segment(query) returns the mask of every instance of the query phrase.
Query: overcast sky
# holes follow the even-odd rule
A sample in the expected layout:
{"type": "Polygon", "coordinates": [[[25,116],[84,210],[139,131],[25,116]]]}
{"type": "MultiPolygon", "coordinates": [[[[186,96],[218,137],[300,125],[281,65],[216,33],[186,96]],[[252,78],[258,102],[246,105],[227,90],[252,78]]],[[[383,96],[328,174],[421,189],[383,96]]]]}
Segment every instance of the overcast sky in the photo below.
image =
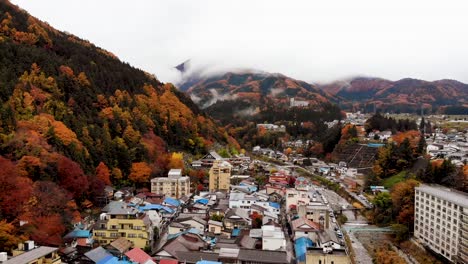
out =
{"type": "Polygon", "coordinates": [[[312,82],[324,82],[358,75],[384,77],[393,80],[409,77],[431,80],[447,78],[460,80],[468,84],[468,1],[438,1],[400,0],[386,1],[366,0],[274,1],[238,0],[234,1],[172,0],[139,0],[135,1],[105,0],[12,0],[18,5],[33,15],[59,29],[72,33],[114,53],[122,60],[156,75],[162,81],[175,81],[179,74],[172,67],[190,58],[194,68],[208,66],[212,69],[247,68],[280,73],[299,79],[312,82]]]}

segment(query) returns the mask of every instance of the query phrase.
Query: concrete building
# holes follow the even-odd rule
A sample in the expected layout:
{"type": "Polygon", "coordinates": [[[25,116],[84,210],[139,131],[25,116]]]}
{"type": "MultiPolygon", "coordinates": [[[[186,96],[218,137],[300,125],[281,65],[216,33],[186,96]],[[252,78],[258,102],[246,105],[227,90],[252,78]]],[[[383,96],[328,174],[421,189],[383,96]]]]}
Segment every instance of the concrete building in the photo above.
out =
{"type": "Polygon", "coordinates": [[[102,211],[105,212],[100,215],[100,219],[95,223],[93,234],[96,242],[103,245],[106,245],[119,238],[125,238],[133,243],[133,246],[142,249],[148,246],[150,246],[153,238],[153,228],[151,221],[147,215],[132,207],[127,206],[127,204],[123,202],[114,201],[105,206],[102,211]]]}
{"type": "Polygon", "coordinates": [[[423,184],[415,188],[415,225],[414,236],[423,244],[427,246],[435,252],[443,256],[453,263],[468,263],[468,194],[438,185],[429,185],[423,184]]]}
{"type": "Polygon", "coordinates": [[[311,248],[307,250],[306,260],[306,264],[318,264],[322,263],[323,264],[327,263],[340,264],[350,264],[351,262],[350,258],[349,257],[344,249],[336,250],[335,250],[328,248],[311,248]]]}
{"type": "Polygon", "coordinates": [[[38,247],[34,245],[34,241],[27,241],[18,245],[18,249],[13,250],[13,257],[8,258],[6,253],[2,252],[0,255],[0,263],[9,264],[57,264],[62,263],[59,255],[58,254],[58,248],[42,246],[38,247]]]}
{"type": "Polygon", "coordinates": [[[164,195],[170,197],[176,198],[177,199],[183,196],[190,196],[190,178],[186,176],[182,176],[182,169],[171,169],[168,174],[168,177],[159,177],[151,179],[151,192],[160,195],[164,195]]]}
{"type": "Polygon", "coordinates": [[[303,191],[299,191],[294,189],[287,189],[286,192],[286,210],[288,213],[291,209],[296,210],[299,205],[308,205],[310,202],[310,198],[307,192],[303,191]]]}
{"type": "Polygon", "coordinates": [[[286,243],[285,236],[281,228],[271,225],[265,225],[261,227],[262,231],[262,250],[266,250],[285,251],[286,249],[286,243]]]}
{"type": "Polygon", "coordinates": [[[228,162],[220,160],[215,160],[212,167],[210,168],[209,173],[209,191],[211,192],[220,191],[224,191],[228,192],[230,189],[230,182],[231,172],[232,166],[228,162]]]}

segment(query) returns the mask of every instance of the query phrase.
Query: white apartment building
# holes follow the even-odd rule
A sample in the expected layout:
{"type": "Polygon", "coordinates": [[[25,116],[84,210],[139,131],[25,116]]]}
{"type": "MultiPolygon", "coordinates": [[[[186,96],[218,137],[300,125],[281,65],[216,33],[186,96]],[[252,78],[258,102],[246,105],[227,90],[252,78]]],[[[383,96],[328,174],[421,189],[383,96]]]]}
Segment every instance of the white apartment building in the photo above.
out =
{"type": "Polygon", "coordinates": [[[431,185],[423,184],[415,188],[415,226],[414,235],[422,244],[427,246],[435,252],[443,256],[453,263],[468,263],[468,194],[438,185],[431,185]]]}
{"type": "Polygon", "coordinates": [[[168,174],[168,177],[159,177],[151,179],[151,192],[157,194],[163,194],[169,197],[175,198],[177,199],[185,195],[188,196],[190,195],[190,178],[186,176],[182,176],[182,169],[171,169],[168,174]]]}

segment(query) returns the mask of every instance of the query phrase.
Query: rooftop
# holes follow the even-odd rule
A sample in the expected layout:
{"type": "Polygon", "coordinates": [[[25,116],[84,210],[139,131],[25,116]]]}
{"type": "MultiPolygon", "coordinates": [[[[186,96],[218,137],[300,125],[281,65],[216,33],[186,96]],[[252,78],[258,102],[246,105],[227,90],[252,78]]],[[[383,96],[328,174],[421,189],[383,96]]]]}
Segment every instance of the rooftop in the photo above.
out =
{"type": "Polygon", "coordinates": [[[132,207],[128,207],[126,203],[124,202],[116,201],[112,201],[102,209],[102,211],[112,215],[134,215],[139,213],[140,212],[136,209],[132,207]]]}
{"type": "MultiPolygon", "coordinates": [[[[323,248],[310,248],[307,250],[307,254],[318,255],[323,255],[323,248]]],[[[327,254],[338,256],[347,256],[345,249],[333,249],[333,251],[327,254]]]]}
{"type": "Polygon", "coordinates": [[[37,259],[45,256],[53,252],[58,250],[58,248],[42,246],[41,246],[28,251],[23,253],[6,261],[7,262],[3,262],[3,264],[21,264],[28,263],[37,259]]]}
{"type": "Polygon", "coordinates": [[[240,249],[239,253],[238,258],[240,261],[260,263],[289,263],[287,260],[287,256],[285,251],[269,251],[265,250],[245,249],[240,249]]]}
{"type": "Polygon", "coordinates": [[[420,186],[415,188],[417,190],[426,193],[430,194],[444,200],[446,200],[463,207],[468,209],[468,194],[460,191],[435,184],[421,184],[420,186]]]}
{"type": "Polygon", "coordinates": [[[170,171],[168,173],[168,177],[171,178],[178,178],[182,176],[182,170],[180,169],[170,169],[170,171]]]}

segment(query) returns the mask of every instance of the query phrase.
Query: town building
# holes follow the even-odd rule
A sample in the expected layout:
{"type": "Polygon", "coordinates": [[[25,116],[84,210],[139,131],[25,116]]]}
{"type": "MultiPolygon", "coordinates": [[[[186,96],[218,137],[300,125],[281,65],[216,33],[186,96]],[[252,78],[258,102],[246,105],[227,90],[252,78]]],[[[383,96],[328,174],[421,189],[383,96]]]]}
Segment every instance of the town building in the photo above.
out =
{"type": "Polygon", "coordinates": [[[468,194],[438,185],[433,185],[423,184],[415,188],[415,210],[414,235],[420,243],[428,247],[435,252],[443,256],[453,263],[468,263],[468,194]]]}
{"type": "Polygon", "coordinates": [[[219,191],[223,191],[228,192],[230,189],[230,184],[231,172],[232,166],[228,162],[220,160],[215,160],[212,167],[210,168],[209,173],[209,188],[210,192],[219,191]]]}
{"type": "Polygon", "coordinates": [[[100,216],[100,220],[96,222],[93,233],[94,233],[95,241],[101,244],[108,244],[117,239],[122,237],[127,239],[133,243],[133,247],[137,247],[143,249],[148,246],[150,246],[153,238],[153,228],[151,224],[151,221],[145,213],[142,213],[134,207],[130,207],[124,202],[113,201],[103,208],[103,212],[100,216]]]}
{"type": "Polygon", "coordinates": [[[190,196],[190,178],[187,176],[182,176],[182,169],[171,169],[166,177],[159,177],[151,179],[151,192],[156,194],[163,195],[171,197],[178,199],[183,196],[190,196]]]}
{"type": "Polygon", "coordinates": [[[344,249],[340,249],[320,248],[311,248],[307,250],[306,260],[306,264],[326,263],[341,264],[350,264],[351,262],[350,258],[349,257],[344,249]]]}
{"type": "Polygon", "coordinates": [[[57,264],[62,263],[59,255],[58,254],[58,248],[43,246],[36,247],[34,244],[34,241],[27,241],[18,245],[18,249],[12,251],[13,257],[8,259],[6,253],[2,253],[0,256],[0,263],[7,264],[46,264],[57,264]]]}

